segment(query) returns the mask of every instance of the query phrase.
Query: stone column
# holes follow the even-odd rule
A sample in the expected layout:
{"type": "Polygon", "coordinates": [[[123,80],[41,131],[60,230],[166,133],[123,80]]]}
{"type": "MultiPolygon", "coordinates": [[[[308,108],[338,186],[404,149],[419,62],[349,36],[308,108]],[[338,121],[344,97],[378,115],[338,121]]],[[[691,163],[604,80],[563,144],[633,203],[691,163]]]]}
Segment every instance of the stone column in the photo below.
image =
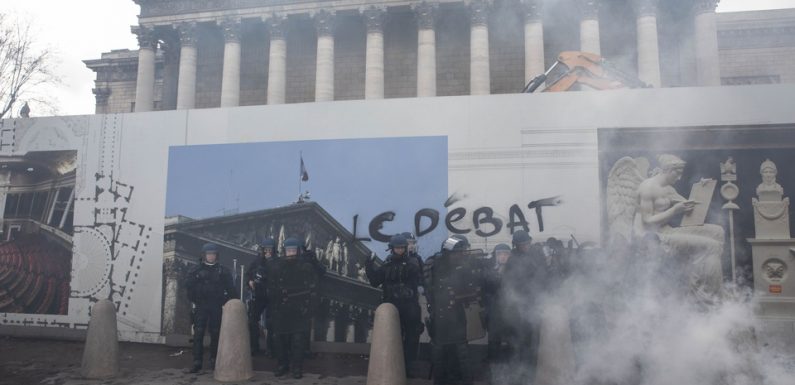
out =
{"type": "MultiPolygon", "coordinates": [[[[68,217],[67,213],[72,209],[74,202],[75,189],[73,188],[68,199],[67,204],[64,210],[64,212],[61,218],[61,220],[58,226],[59,229],[63,229],[65,225],[67,217],[68,217]]],[[[30,212],[27,214],[30,215],[30,212]]]]}
{"type": "Polygon", "coordinates": [[[638,66],[638,75],[641,80],[655,87],[660,87],[661,83],[659,51],[657,25],[657,6],[658,0],[634,0],[634,4],[636,14],[637,32],[638,66]]]}
{"type": "Polygon", "coordinates": [[[490,3],[488,0],[474,0],[469,3],[470,20],[471,24],[470,47],[470,95],[485,95],[490,94],[490,74],[489,51],[488,18],[490,3]]]}
{"type": "Polygon", "coordinates": [[[380,7],[370,6],[362,11],[367,30],[366,43],[365,86],[365,99],[384,99],[384,45],[383,24],[386,11],[385,7],[380,7]]]}
{"type": "Polygon", "coordinates": [[[336,322],[335,317],[337,316],[332,316],[330,315],[331,318],[329,318],[327,331],[326,336],[326,342],[335,342],[336,328],[336,322]]]}
{"type": "Polygon", "coordinates": [[[525,25],[524,29],[525,45],[525,85],[535,77],[545,72],[544,40],[542,16],[542,0],[523,0],[525,25]]]}
{"type": "Polygon", "coordinates": [[[286,28],[286,17],[275,15],[266,21],[269,28],[270,34],[270,47],[269,54],[267,96],[267,104],[281,104],[285,103],[286,97],[286,40],[285,36],[286,28]]]}
{"type": "Polygon", "coordinates": [[[196,79],[197,67],[196,28],[196,23],[184,23],[177,26],[179,34],[181,47],[180,50],[179,69],[177,95],[177,103],[176,108],[179,110],[195,108],[196,79]]]}
{"type": "Polygon", "coordinates": [[[599,0],[578,0],[580,11],[581,20],[580,25],[580,33],[581,51],[592,53],[599,55],[601,54],[600,37],[598,16],[599,6],[599,0]]]}
{"type": "Polygon", "coordinates": [[[346,331],[345,343],[354,343],[355,341],[355,325],[354,320],[350,320],[350,322],[347,326],[346,331]]]}
{"type": "Polygon", "coordinates": [[[436,96],[436,58],[435,35],[435,13],[438,7],[438,3],[430,3],[423,1],[412,6],[417,18],[418,34],[417,78],[417,97],[423,97],[436,96]]]}
{"type": "Polygon", "coordinates": [[[320,10],[313,15],[317,31],[317,48],[316,67],[315,90],[315,102],[330,101],[334,100],[334,38],[333,33],[335,12],[326,10],[320,10]]]}
{"type": "Polygon", "coordinates": [[[152,111],[154,107],[155,58],[155,53],[157,45],[157,40],[152,28],[141,26],[133,29],[133,33],[137,35],[139,44],[137,78],[136,85],[135,112],[139,112],[152,111]]]}
{"type": "Polygon", "coordinates": [[[223,21],[220,25],[225,39],[221,93],[221,107],[233,107],[239,105],[240,93],[240,72],[241,50],[240,40],[241,26],[240,20],[231,19],[223,21]]]}
{"type": "Polygon", "coordinates": [[[694,0],[695,21],[694,36],[697,74],[699,86],[719,86],[721,82],[720,77],[720,72],[718,48],[716,20],[715,10],[719,0],[694,0]]]}
{"type": "MultiPolygon", "coordinates": [[[[107,87],[98,87],[91,90],[95,96],[96,102],[96,107],[95,114],[103,114],[108,113],[108,105],[109,97],[111,93],[111,89],[107,87]]],[[[0,210],[0,216],[2,216],[4,205],[0,210]]]]}

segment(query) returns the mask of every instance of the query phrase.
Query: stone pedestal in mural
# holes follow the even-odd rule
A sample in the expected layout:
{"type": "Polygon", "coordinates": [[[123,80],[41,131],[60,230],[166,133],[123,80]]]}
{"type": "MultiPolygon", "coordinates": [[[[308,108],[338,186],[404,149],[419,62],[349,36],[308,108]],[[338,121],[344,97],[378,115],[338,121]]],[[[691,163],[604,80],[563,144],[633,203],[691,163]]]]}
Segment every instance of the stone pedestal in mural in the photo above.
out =
{"type": "Polygon", "coordinates": [[[755,292],[760,302],[759,315],[765,317],[795,319],[795,279],[791,278],[793,265],[795,267],[795,239],[791,238],[789,224],[789,198],[785,197],[783,189],[776,181],[777,169],[773,161],[767,160],[760,167],[762,182],[756,190],[757,197],[752,200],[754,211],[755,237],[748,240],[752,247],[755,292]]]}

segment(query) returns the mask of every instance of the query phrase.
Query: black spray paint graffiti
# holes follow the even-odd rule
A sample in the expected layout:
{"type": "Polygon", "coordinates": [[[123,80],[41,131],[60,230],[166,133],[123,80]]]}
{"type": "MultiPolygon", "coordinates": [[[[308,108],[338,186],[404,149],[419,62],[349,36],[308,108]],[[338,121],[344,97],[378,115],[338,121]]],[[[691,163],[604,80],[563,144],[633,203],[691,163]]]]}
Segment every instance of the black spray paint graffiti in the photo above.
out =
{"type": "MultiPolygon", "coordinates": [[[[522,209],[517,203],[508,208],[508,223],[504,224],[502,219],[495,217],[495,212],[493,208],[486,206],[474,210],[471,217],[471,228],[462,221],[467,217],[467,208],[458,207],[448,211],[444,218],[444,224],[448,231],[455,234],[467,234],[473,232],[480,237],[491,237],[501,232],[505,226],[511,234],[520,229],[530,232],[529,224],[522,209]]],[[[397,214],[392,211],[385,211],[375,216],[369,223],[368,229],[369,237],[357,237],[358,215],[353,216],[353,234],[356,241],[370,241],[389,242],[390,236],[380,231],[384,228],[384,223],[393,221],[397,214]]],[[[441,219],[439,211],[431,208],[424,208],[417,211],[414,216],[414,233],[419,237],[428,234],[437,228],[441,219]],[[423,219],[427,220],[427,225],[423,226],[423,219]]],[[[560,205],[563,201],[558,196],[531,201],[526,207],[535,212],[540,232],[544,232],[543,207],[547,207],[560,205]]],[[[445,203],[446,208],[460,200],[451,196],[445,203]]]]}

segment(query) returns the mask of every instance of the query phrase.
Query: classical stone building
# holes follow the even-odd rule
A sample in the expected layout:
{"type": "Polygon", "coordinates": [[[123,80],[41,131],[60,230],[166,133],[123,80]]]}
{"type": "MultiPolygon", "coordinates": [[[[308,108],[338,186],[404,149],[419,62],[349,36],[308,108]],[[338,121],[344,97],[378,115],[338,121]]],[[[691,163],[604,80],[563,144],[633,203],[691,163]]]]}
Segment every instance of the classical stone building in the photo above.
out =
{"type": "Polygon", "coordinates": [[[722,84],[728,85],[782,83],[795,83],[795,22],[795,9],[729,13],[718,14],[718,33],[720,52],[721,74],[722,84]]]}
{"type": "Polygon", "coordinates": [[[318,307],[314,319],[313,341],[361,343],[368,341],[371,325],[372,313],[380,302],[381,291],[369,285],[362,268],[366,261],[373,253],[318,204],[314,202],[303,202],[264,210],[195,220],[183,216],[167,218],[164,235],[163,300],[163,318],[162,333],[169,338],[178,338],[190,335],[190,307],[184,287],[185,275],[192,265],[198,264],[202,245],[207,242],[214,242],[220,246],[221,263],[239,275],[241,266],[247,266],[256,259],[258,242],[265,237],[272,237],[281,244],[285,237],[297,237],[304,240],[306,247],[314,252],[318,259],[327,269],[327,273],[321,281],[317,303],[318,307]]]}
{"type": "Polygon", "coordinates": [[[360,99],[514,93],[555,61],[556,54],[569,49],[598,53],[653,86],[661,87],[779,82],[795,81],[795,11],[714,13],[719,0],[390,0],[346,1],[233,0],[133,0],[141,6],[140,25],[131,28],[138,38],[141,49],[112,51],[86,63],[96,74],[97,113],[182,109],[360,99]]]}

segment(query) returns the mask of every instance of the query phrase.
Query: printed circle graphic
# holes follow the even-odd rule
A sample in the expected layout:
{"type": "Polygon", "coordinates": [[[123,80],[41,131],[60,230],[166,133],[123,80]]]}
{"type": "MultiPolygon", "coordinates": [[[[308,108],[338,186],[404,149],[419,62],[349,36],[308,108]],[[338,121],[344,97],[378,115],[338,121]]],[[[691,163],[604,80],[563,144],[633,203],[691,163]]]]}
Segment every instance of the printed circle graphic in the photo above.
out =
{"type": "Polygon", "coordinates": [[[96,293],[106,285],[109,279],[111,268],[111,250],[110,245],[106,239],[101,233],[94,229],[88,228],[75,229],[74,239],[73,239],[75,247],[73,263],[73,275],[71,285],[73,296],[80,297],[90,296],[96,293]]]}

